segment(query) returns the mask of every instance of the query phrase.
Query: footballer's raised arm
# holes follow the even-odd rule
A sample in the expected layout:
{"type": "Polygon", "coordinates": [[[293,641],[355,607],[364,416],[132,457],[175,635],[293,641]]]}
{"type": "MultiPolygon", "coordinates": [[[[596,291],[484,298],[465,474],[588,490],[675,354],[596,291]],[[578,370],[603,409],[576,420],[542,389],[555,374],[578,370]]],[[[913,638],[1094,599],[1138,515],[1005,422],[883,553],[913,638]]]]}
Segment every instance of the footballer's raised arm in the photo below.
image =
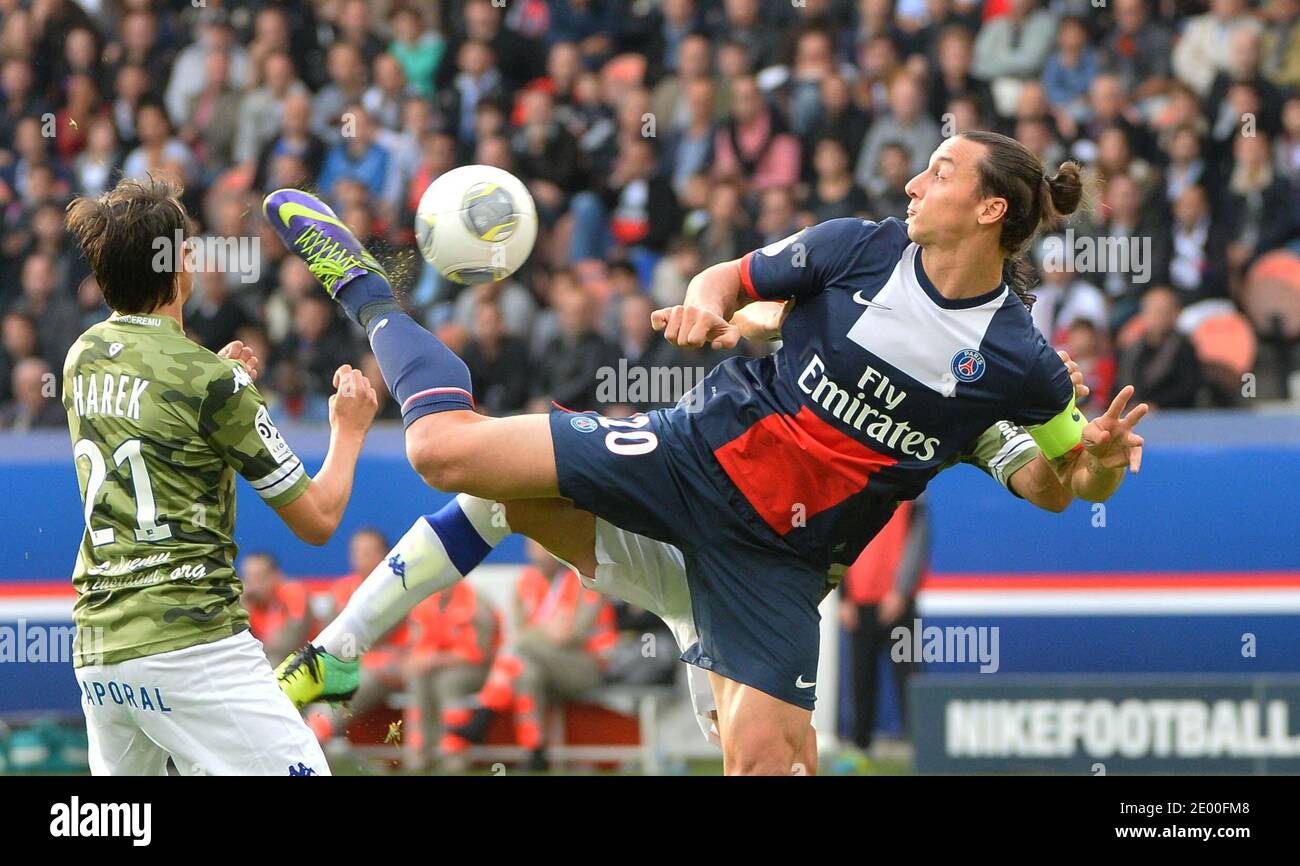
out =
{"type": "Polygon", "coordinates": [[[691,280],[683,304],[654,311],[651,325],[663,331],[666,339],[678,346],[697,347],[709,344],[719,349],[735,346],[740,334],[728,324],[734,312],[753,301],[780,301],[821,293],[840,274],[864,235],[864,220],[846,218],[831,220],[800,231],[735,260],[715,264],[702,271],[691,280]]]}
{"type": "Polygon", "coordinates": [[[377,397],[368,379],[357,369],[345,365],[337,370],[334,377],[336,392],[329,400],[329,417],[331,428],[330,447],[321,469],[313,478],[301,497],[276,509],[278,514],[299,538],[315,546],[326,543],[338,527],[350,497],[356,466],[364,439],[377,410],[377,397]]]}
{"type": "Polygon", "coordinates": [[[338,420],[337,397],[331,398],[331,446],[324,465],[315,477],[308,476],[302,463],[277,428],[242,359],[230,358],[221,373],[209,381],[199,420],[201,435],[227,463],[244,477],[263,500],[279,514],[297,537],[313,545],[325,544],[336,529],[350,495],[352,480],[361,445],[375,411],[365,405],[376,401],[368,382],[359,385],[349,376],[342,424],[338,420]]]}

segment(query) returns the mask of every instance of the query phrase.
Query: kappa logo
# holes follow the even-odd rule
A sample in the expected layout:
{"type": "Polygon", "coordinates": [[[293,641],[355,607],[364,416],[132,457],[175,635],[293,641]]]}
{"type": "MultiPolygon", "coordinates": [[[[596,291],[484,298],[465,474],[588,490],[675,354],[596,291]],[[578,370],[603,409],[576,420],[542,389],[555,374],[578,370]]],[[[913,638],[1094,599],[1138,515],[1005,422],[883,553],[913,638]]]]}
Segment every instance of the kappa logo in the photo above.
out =
{"type": "Polygon", "coordinates": [[[291,764],[288,768],[288,776],[316,776],[317,772],[312,768],[303,762],[299,762],[296,767],[291,764]]]}
{"type": "Polygon", "coordinates": [[[246,369],[238,361],[233,369],[234,385],[233,393],[237,393],[242,387],[247,387],[252,385],[253,381],[246,369]]]}
{"type": "Polygon", "coordinates": [[[586,433],[594,432],[599,427],[598,422],[589,416],[585,415],[576,415],[570,419],[570,423],[573,429],[579,432],[586,433]]]}
{"type": "Polygon", "coordinates": [[[407,587],[405,578],[406,574],[406,565],[401,555],[396,553],[388,559],[388,565],[392,573],[400,579],[404,590],[408,588],[407,587]]]}
{"type": "Polygon", "coordinates": [[[108,354],[110,358],[114,358],[121,352],[125,345],[119,342],[114,342],[109,346],[108,354]]]}

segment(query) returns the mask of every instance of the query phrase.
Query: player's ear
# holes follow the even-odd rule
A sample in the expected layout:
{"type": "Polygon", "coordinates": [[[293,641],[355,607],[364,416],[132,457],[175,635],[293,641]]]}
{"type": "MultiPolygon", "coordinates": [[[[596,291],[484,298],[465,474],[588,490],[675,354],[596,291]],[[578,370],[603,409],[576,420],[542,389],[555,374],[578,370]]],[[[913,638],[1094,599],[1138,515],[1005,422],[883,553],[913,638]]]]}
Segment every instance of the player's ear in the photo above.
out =
{"type": "Polygon", "coordinates": [[[987,197],[981,201],[977,218],[978,223],[982,225],[990,225],[1001,221],[1006,215],[1008,203],[1005,198],[999,196],[987,197]]]}

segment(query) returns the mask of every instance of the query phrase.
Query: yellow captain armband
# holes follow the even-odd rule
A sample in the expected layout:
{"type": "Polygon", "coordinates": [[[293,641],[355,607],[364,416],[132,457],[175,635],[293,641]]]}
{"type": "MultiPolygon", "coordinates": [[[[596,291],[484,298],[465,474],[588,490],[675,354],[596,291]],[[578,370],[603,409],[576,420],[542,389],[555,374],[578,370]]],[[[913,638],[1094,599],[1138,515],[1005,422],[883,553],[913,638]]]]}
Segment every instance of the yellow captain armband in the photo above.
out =
{"type": "Polygon", "coordinates": [[[1066,408],[1060,413],[1045,423],[1027,427],[1029,433],[1046,459],[1053,460],[1064,455],[1079,445],[1087,420],[1076,406],[1073,395],[1066,408]]]}

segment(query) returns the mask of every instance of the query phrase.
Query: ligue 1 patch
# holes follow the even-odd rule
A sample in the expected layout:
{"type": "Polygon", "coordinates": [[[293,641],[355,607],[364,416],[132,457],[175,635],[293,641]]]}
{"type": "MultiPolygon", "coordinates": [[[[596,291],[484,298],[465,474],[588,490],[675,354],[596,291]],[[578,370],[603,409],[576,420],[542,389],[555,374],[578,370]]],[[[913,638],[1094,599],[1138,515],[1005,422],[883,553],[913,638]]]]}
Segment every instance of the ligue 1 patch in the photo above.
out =
{"type": "Polygon", "coordinates": [[[597,421],[591,417],[586,415],[576,415],[570,418],[571,427],[579,432],[586,433],[590,433],[596,431],[599,425],[597,421]]]}
{"type": "Polygon", "coordinates": [[[122,343],[118,342],[114,342],[109,347],[108,353],[110,358],[114,358],[121,352],[124,347],[122,343]]]}
{"type": "Polygon", "coordinates": [[[986,363],[982,355],[978,350],[969,348],[960,350],[953,356],[950,366],[953,376],[961,382],[972,382],[979,379],[984,373],[986,368],[986,363]]]}
{"type": "Polygon", "coordinates": [[[255,428],[261,440],[266,447],[271,457],[278,463],[282,463],[288,458],[292,456],[292,449],[284,439],[271,419],[266,406],[260,406],[255,417],[255,428]]]}

